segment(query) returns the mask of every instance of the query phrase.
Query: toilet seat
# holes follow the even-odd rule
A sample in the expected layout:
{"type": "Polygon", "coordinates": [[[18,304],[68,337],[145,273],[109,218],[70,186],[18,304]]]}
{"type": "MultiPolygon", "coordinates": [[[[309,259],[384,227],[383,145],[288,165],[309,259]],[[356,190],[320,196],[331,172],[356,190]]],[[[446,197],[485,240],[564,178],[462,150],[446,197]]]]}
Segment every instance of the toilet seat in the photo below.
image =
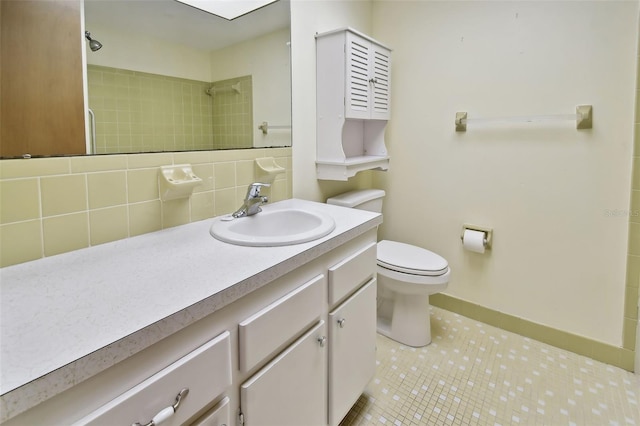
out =
{"type": "Polygon", "coordinates": [[[442,257],[437,254],[425,249],[415,246],[398,242],[386,240],[382,240],[377,245],[377,262],[379,266],[389,270],[413,275],[426,276],[440,276],[446,274],[449,270],[448,262],[442,257]]]}

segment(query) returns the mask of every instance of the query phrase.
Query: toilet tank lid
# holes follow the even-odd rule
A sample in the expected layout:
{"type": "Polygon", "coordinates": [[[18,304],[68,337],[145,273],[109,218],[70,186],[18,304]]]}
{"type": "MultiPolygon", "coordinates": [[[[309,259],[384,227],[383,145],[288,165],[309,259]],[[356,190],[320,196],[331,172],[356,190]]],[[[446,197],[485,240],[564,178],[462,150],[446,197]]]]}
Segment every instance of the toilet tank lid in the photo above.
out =
{"type": "Polygon", "coordinates": [[[327,204],[329,204],[352,208],[372,200],[381,198],[385,196],[385,191],[378,189],[367,189],[363,190],[355,190],[344,193],[327,199],[327,204]]]}

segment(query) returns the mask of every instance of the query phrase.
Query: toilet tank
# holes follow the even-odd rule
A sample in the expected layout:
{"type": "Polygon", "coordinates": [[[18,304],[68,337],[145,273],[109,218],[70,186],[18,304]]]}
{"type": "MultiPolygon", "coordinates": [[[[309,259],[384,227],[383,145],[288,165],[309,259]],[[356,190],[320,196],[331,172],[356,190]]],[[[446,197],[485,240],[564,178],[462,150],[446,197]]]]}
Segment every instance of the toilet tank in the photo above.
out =
{"type": "Polygon", "coordinates": [[[373,189],[366,189],[364,190],[356,190],[344,193],[327,199],[327,204],[329,204],[358,209],[381,213],[382,211],[382,205],[385,194],[385,190],[373,189]]]}

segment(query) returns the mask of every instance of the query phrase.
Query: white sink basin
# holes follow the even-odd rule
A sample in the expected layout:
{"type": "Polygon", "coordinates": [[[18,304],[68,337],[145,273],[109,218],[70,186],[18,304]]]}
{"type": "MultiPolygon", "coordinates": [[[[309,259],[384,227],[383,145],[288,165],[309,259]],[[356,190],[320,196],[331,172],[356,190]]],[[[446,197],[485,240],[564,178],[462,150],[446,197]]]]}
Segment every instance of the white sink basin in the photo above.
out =
{"type": "Polygon", "coordinates": [[[219,240],[236,245],[270,247],[297,244],[312,241],[327,235],[335,229],[335,222],[333,218],[325,214],[305,210],[295,209],[265,210],[255,215],[235,219],[231,216],[226,216],[216,219],[210,229],[211,235],[219,240]]]}

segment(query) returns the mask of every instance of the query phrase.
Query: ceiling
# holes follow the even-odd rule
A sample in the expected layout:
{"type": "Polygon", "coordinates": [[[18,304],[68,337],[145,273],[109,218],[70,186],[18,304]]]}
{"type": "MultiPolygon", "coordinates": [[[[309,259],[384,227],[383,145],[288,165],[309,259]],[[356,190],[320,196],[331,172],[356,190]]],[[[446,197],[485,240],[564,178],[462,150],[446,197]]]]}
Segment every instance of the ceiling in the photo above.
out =
{"type": "MultiPolygon", "coordinates": [[[[148,36],[204,50],[211,51],[290,26],[289,0],[280,0],[231,21],[172,0],[85,0],[85,27],[90,32],[92,25],[115,28],[131,33],[143,33],[148,36]]],[[[99,34],[94,35],[99,40],[99,34]]]]}

